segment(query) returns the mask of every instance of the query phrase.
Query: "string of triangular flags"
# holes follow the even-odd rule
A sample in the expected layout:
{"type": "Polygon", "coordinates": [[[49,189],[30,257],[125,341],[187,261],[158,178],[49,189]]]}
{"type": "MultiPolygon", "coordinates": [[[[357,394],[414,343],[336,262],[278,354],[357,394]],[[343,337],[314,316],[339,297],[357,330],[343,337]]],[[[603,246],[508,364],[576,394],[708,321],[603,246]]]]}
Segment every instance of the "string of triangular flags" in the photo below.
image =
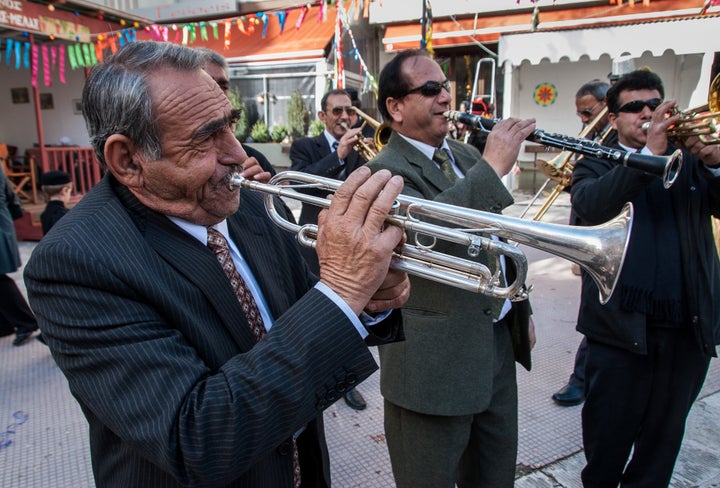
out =
{"type": "MultiPolygon", "coordinates": [[[[47,87],[51,85],[53,71],[57,70],[60,83],[65,83],[66,59],[72,70],[89,67],[102,61],[108,49],[112,54],[127,43],[136,41],[139,24],[135,23],[129,27],[116,31],[91,35],[97,40],[93,42],[78,42],[68,45],[62,43],[38,48],[27,41],[21,42],[8,39],[5,56],[5,64],[17,68],[31,69],[33,86],[37,86],[39,67],[43,67],[43,78],[47,87]]],[[[212,36],[215,41],[221,39],[221,27],[224,49],[230,49],[232,40],[231,34],[234,29],[247,36],[253,35],[257,29],[262,28],[261,36],[265,38],[269,22],[278,21],[281,33],[285,30],[289,9],[269,12],[259,12],[225,20],[166,25],[156,24],[145,26],[144,31],[155,40],[187,45],[200,40],[206,41],[212,36]]],[[[350,23],[342,2],[331,0],[319,0],[317,22],[328,21],[328,8],[338,7],[343,12],[336,18],[341,34],[343,29],[350,34],[353,46],[350,54],[360,61],[363,71],[367,74],[367,67],[361,58],[350,28],[350,23]]],[[[362,10],[363,17],[368,17],[370,0],[350,0],[350,10],[355,13],[355,19],[362,10]]],[[[296,30],[300,29],[306,20],[311,3],[298,7],[298,16],[294,26],[296,30]]],[[[374,80],[371,75],[367,85],[374,90],[374,80]]],[[[120,24],[125,26],[127,21],[121,20],[120,24]]],[[[342,56],[335,57],[342,63],[342,56]]]]}
{"type": "MultiPolygon", "coordinates": [[[[347,56],[352,56],[354,60],[360,64],[363,81],[361,92],[366,93],[372,91],[377,96],[378,87],[376,80],[368,68],[368,67],[361,54],[351,28],[351,24],[348,16],[348,12],[340,4],[338,7],[338,16],[346,33],[348,34],[352,47],[348,52],[347,56]]],[[[351,2],[349,11],[353,12],[353,2],[351,2]]],[[[342,51],[340,51],[340,55],[342,55],[342,51]]]]}

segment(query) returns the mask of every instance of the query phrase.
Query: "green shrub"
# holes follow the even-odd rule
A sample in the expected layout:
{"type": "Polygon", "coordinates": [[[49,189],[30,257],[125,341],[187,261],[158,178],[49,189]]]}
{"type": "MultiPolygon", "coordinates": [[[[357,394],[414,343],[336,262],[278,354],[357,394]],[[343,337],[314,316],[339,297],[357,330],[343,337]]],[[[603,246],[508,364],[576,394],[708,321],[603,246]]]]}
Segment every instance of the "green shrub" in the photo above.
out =
{"type": "Polygon", "coordinates": [[[235,125],[234,134],[239,141],[243,142],[247,139],[249,127],[247,116],[247,108],[244,100],[242,99],[240,91],[236,88],[232,88],[229,92],[228,96],[232,107],[241,111],[241,114],[235,125]]]}
{"type": "Polygon", "coordinates": [[[250,136],[254,142],[262,143],[270,141],[270,134],[266,123],[262,120],[258,120],[252,127],[250,132],[250,136]]]}
{"type": "Polygon", "coordinates": [[[288,107],[288,132],[291,138],[305,137],[307,133],[310,122],[310,114],[299,90],[294,90],[291,94],[290,101],[288,107]]]}
{"type": "Polygon", "coordinates": [[[314,137],[319,135],[323,133],[325,126],[323,121],[319,119],[314,119],[310,125],[309,131],[309,135],[310,137],[314,137]]]}
{"type": "Polygon", "coordinates": [[[288,129],[286,125],[280,124],[275,124],[272,129],[272,141],[278,143],[283,142],[288,135],[288,129]]]}

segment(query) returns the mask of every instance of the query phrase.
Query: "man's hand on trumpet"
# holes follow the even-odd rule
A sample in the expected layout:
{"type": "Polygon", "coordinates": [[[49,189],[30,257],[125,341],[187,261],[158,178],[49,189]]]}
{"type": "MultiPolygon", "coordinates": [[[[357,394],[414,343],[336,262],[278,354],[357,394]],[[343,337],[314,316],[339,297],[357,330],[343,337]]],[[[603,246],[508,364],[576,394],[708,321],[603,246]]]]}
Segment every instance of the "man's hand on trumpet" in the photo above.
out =
{"type": "Polygon", "coordinates": [[[348,176],[332,197],[331,206],[319,213],[319,228],[316,248],[320,265],[320,279],[347,302],[351,309],[358,315],[365,309],[375,312],[401,307],[408,300],[410,284],[406,272],[388,271],[393,250],[404,241],[404,231],[396,226],[385,226],[385,221],[396,198],[402,190],[403,180],[398,176],[393,177],[389,171],[380,171],[371,176],[369,168],[361,167],[348,176]]]}
{"type": "MultiPolygon", "coordinates": [[[[659,155],[665,154],[668,146],[668,138],[667,133],[669,128],[675,124],[680,120],[680,116],[676,111],[676,100],[667,100],[662,103],[652,112],[649,118],[649,125],[647,125],[647,137],[645,145],[652,154],[659,155]],[[670,113],[675,115],[668,116],[670,113]]],[[[640,122],[641,128],[645,121],[643,117],[644,111],[640,115],[640,122]]]]}
{"type": "Polygon", "coordinates": [[[339,140],[339,144],[336,150],[337,155],[340,160],[346,159],[349,154],[354,147],[362,137],[361,130],[360,128],[349,128],[345,133],[339,140]]]}
{"type": "Polygon", "coordinates": [[[682,145],[703,162],[707,167],[716,169],[720,167],[720,144],[706,144],[701,141],[699,137],[695,136],[691,136],[684,140],[682,145]]]}
{"type": "Polygon", "coordinates": [[[248,157],[242,164],[242,172],[240,173],[242,177],[248,180],[256,181],[262,183],[267,183],[270,179],[272,175],[268,172],[263,170],[263,169],[255,157],[248,157]]]}

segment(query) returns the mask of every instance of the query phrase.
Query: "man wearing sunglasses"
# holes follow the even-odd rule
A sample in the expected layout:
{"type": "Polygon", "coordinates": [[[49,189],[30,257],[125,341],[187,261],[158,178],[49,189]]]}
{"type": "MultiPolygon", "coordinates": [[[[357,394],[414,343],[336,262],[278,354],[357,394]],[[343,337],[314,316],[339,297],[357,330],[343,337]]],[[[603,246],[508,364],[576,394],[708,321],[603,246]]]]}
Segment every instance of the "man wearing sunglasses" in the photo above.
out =
{"type": "MultiPolygon", "coordinates": [[[[314,137],[295,139],[290,149],[291,170],[304,172],[344,181],[350,173],[365,163],[354,147],[361,135],[359,128],[351,128],[357,120],[350,94],[344,90],[332,90],[325,93],[321,100],[321,109],[317,115],[325,126],[323,133],[314,137]]],[[[321,208],[315,205],[303,204],[299,220],[300,225],[317,224],[321,208]]],[[[344,393],[344,400],[349,407],[358,410],[366,409],[366,403],[360,392],[353,388],[344,393]]],[[[301,252],[312,272],[319,276],[319,263],[315,249],[301,246],[301,252]]],[[[327,191],[307,189],[303,192],[322,198],[327,196],[327,191]]],[[[372,144],[372,140],[366,140],[367,144],[372,144]]]]}
{"type": "MultiPolygon", "coordinates": [[[[517,452],[517,396],[515,352],[529,370],[531,335],[528,301],[512,302],[467,291],[412,276],[413,292],[402,314],[407,333],[404,348],[380,348],[381,370],[381,391],[384,397],[385,430],[394,477],[398,488],[506,487],[513,487],[517,452]]],[[[511,170],[516,161],[521,144],[535,128],[535,120],[506,119],[499,122],[489,134],[483,155],[473,146],[448,138],[448,122],[443,114],[451,108],[450,84],[440,66],[423,51],[405,51],[397,54],[383,69],[379,78],[379,110],[394,130],[388,142],[368,165],[374,171],[384,168],[405,178],[404,194],[498,214],[514,200],[500,179],[511,170]]],[[[469,260],[466,246],[438,241],[435,250],[469,260]]],[[[477,260],[495,271],[496,260],[483,251],[477,260]]],[[[513,279],[514,268],[508,260],[503,269],[508,282],[513,279]]]]}
{"type": "MultiPolygon", "coordinates": [[[[713,238],[710,216],[720,216],[720,146],[704,145],[696,136],[676,142],[682,146],[683,166],[672,188],[665,189],[660,179],[641,170],[591,158],[580,159],[575,166],[572,193],[572,207],[584,226],[598,224],[616,215],[626,202],[632,202],[635,211],[631,238],[619,282],[609,303],[600,305],[597,288],[590,278],[583,275],[581,303],[577,329],[587,337],[586,376],[586,398],[582,413],[583,439],[587,464],[581,475],[585,487],[663,487],[669,484],[682,439],[687,415],[703,384],[711,357],[716,355],[715,347],[720,341],[720,265],[713,238]]],[[[659,77],[650,71],[638,70],[621,77],[606,93],[610,121],[617,132],[617,141],[607,144],[622,150],[669,156],[676,148],[666,132],[680,117],[668,116],[676,106],[675,100],[664,101],[664,87],[659,77]]]]}

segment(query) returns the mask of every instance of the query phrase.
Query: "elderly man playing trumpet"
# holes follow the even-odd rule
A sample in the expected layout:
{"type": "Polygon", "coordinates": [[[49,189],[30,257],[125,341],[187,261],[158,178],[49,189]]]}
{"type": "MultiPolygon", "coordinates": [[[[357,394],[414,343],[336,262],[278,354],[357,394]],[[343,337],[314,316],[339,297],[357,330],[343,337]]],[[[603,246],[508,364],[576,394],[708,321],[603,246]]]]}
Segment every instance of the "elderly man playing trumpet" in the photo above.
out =
{"type": "Polygon", "coordinates": [[[393,249],[404,240],[399,227],[383,229],[383,221],[402,187],[401,179],[357,170],[337,192],[328,210],[321,211],[317,250],[321,260],[320,281],[303,265],[294,236],[279,229],[267,216],[261,194],[230,188],[230,180],[242,170],[247,158],[231,129],[238,115],[214,80],[203,70],[205,58],[195,50],[167,43],[132,42],[91,70],[83,92],[83,112],[96,154],[108,173],[38,245],[24,270],[28,294],[49,348],[88,420],[93,470],[96,486],[170,487],[197,486],[276,487],[330,487],[329,465],[321,412],[347,390],[378,369],[366,344],[401,338],[399,313],[394,312],[375,325],[365,326],[360,314],[401,307],[409,293],[408,276],[388,269],[393,249]]]}
{"type": "MultiPolygon", "coordinates": [[[[582,297],[577,329],[588,338],[585,368],[586,398],[582,413],[583,439],[587,464],[581,473],[584,487],[668,487],[683,438],[686,418],[703,385],[711,356],[716,356],[716,346],[720,341],[720,267],[712,233],[710,216],[720,216],[720,145],[706,145],[696,136],[677,142],[683,146],[683,165],[675,183],[667,190],[659,179],[645,172],[588,157],[579,160],[574,169],[571,206],[583,225],[592,225],[605,220],[629,201],[636,208],[632,233],[623,269],[613,298],[605,305],[599,304],[596,286],[586,273],[582,280],[582,297]]],[[[638,70],[621,77],[607,92],[608,117],[618,136],[612,147],[654,155],[670,154],[677,149],[668,138],[668,130],[679,122],[680,115],[671,115],[677,102],[664,99],[663,81],[651,71],[638,70]]]]}

